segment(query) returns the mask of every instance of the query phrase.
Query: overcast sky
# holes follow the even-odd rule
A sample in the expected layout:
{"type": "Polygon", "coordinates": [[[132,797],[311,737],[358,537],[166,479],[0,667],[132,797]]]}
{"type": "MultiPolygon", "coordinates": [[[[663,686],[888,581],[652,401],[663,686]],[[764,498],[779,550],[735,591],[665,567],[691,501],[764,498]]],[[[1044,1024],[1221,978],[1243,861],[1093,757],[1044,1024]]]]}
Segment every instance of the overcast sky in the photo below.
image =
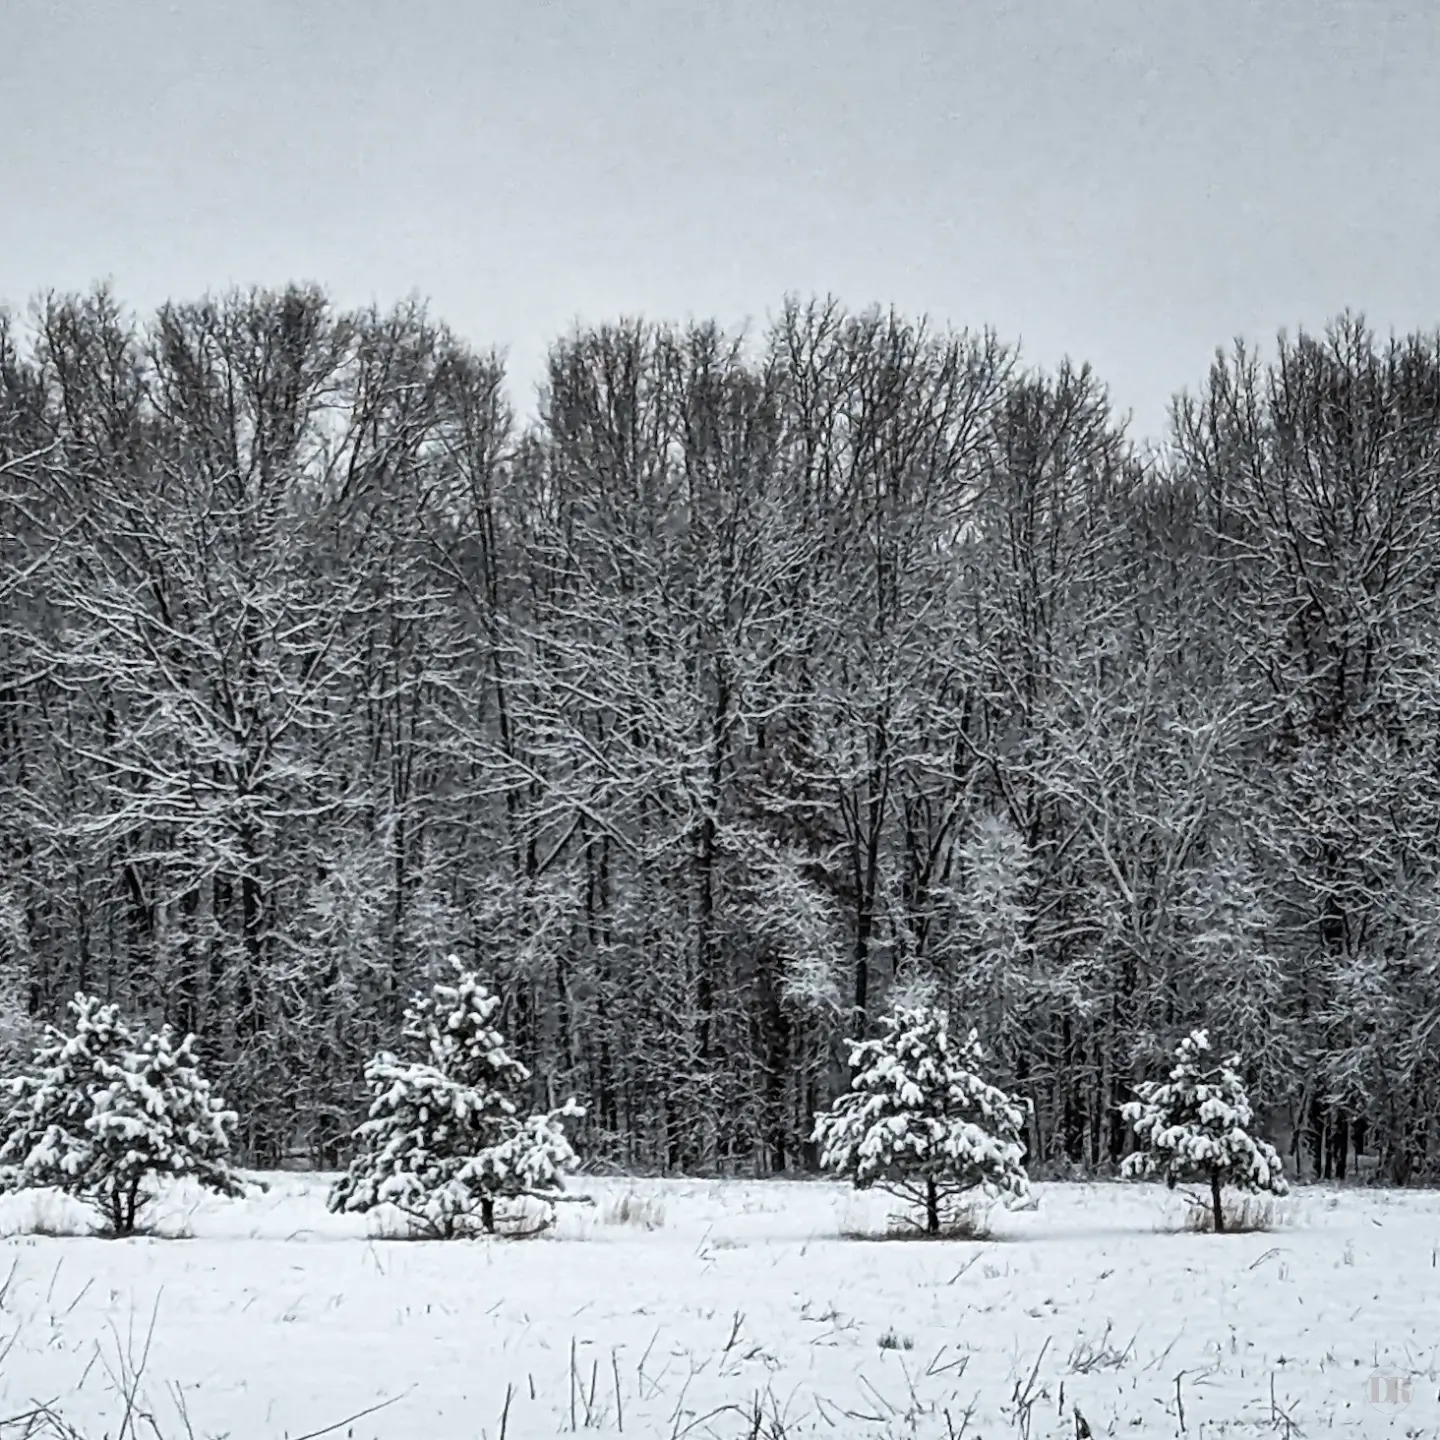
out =
{"type": "Polygon", "coordinates": [[[520,402],[527,406],[549,342],[576,322],[626,314],[763,323],[788,292],[836,294],[854,307],[880,301],[955,326],[993,325],[1037,362],[1089,358],[1142,432],[1159,432],[1171,392],[1199,381],[1216,345],[1361,308],[1381,330],[1440,326],[1440,2],[1384,0],[897,0],[508,0],[110,0],[0,0],[0,299],[112,279],[123,298],[141,307],[239,284],[316,280],[347,305],[420,293],[467,339],[508,347],[520,402]]]}

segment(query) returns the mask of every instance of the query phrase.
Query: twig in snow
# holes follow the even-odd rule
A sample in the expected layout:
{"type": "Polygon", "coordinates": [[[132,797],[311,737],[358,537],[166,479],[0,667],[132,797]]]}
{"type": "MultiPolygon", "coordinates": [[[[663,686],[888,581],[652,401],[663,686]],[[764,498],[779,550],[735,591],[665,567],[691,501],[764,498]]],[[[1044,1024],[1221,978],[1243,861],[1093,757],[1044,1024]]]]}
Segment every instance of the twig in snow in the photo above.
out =
{"type": "MultiPolygon", "coordinates": [[[[102,1358],[105,1368],[123,1403],[123,1411],[116,1440],[135,1440],[135,1425],[141,1385],[148,1362],[158,1317],[161,1292],[157,1292],[141,1353],[137,1363],[134,1350],[134,1312],[131,1313],[129,1332],[124,1348],[112,1323],[110,1329],[115,1342],[117,1375],[102,1358]]],[[[155,1428],[151,1417],[151,1429],[155,1428]]]]}
{"type": "Polygon", "coordinates": [[[1275,1376],[1272,1370],[1270,1377],[1271,1424],[1277,1429],[1283,1430],[1286,1440],[1301,1433],[1300,1427],[1291,1414],[1278,1403],[1275,1392],[1275,1376]]]}
{"type": "Polygon", "coordinates": [[[168,1386],[176,1411],[184,1428],[186,1440],[196,1440],[194,1428],[189,1414],[183,1386],[177,1382],[170,1382],[168,1386]]]}
{"type": "Polygon", "coordinates": [[[46,1305],[48,1306],[51,1302],[56,1284],[63,1262],[63,1254],[57,1260],[46,1295],[46,1305]]]}
{"type": "Polygon", "coordinates": [[[891,1415],[897,1415],[901,1412],[880,1393],[864,1374],[860,1373],[858,1377],[859,1381],[884,1408],[889,1411],[891,1415]]]}
{"type": "Polygon", "coordinates": [[[1012,1405],[1015,1411],[1016,1423],[1023,1440],[1028,1440],[1031,1423],[1031,1412],[1038,1395],[1035,1389],[1035,1383],[1039,1369],[1052,1338],[1047,1336],[1041,1347],[1028,1377],[1022,1386],[1018,1378],[1012,1393],[1012,1405]]]}
{"type": "Polygon", "coordinates": [[[320,1440],[320,1437],[330,1435],[361,1420],[395,1405],[412,1393],[417,1386],[412,1386],[400,1395],[388,1398],[340,1420],[332,1424],[294,1438],[294,1440],[320,1440]]]}
{"type": "Polygon", "coordinates": [[[925,1374],[928,1379],[954,1371],[958,1378],[963,1375],[971,1357],[968,1353],[957,1354],[956,1358],[941,1365],[940,1358],[948,1348],[948,1344],[942,1344],[935,1356],[927,1367],[925,1374]]]}
{"type": "Polygon", "coordinates": [[[577,1429],[576,1394],[577,1388],[576,1359],[576,1338],[572,1335],[570,1350],[569,1381],[569,1399],[570,1429],[573,1434],[577,1429]]]}
{"type": "Polygon", "coordinates": [[[646,1362],[651,1353],[660,1333],[658,1326],[637,1365],[637,1389],[642,1399],[645,1398],[644,1391],[645,1376],[644,1371],[646,1362]]]}
{"type": "Polygon", "coordinates": [[[92,1276],[86,1280],[85,1284],[77,1294],[65,1311],[64,1316],[68,1318],[88,1292],[94,1283],[94,1277],[92,1276]]]}
{"type": "Polygon", "coordinates": [[[962,1414],[959,1429],[956,1429],[948,1407],[943,1412],[947,1429],[947,1440],[963,1440],[972,1418],[979,1399],[978,1394],[962,1414]]]}
{"type": "MultiPolygon", "coordinates": [[[[671,1431],[670,1440],[678,1440],[680,1433],[680,1422],[684,1403],[690,1384],[694,1377],[695,1371],[693,1366],[682,1387],[671,1417],[671,1431]]],[[[711,1418],[707,1416],[703,1418],[711,1418]]]]}
{"type": "Polygon", "coordinates": [[[592,1375],[588,1397],[582,1384],[581,1396],[585,1409],[585,1428],[591,1428],[599,1423],[595,1416],[594,1405],[598,1381],[598,1357],[592,1358],[592,1375]]]}
{"type": "Polygon", "coordinates": [[[965,1275],[983,1255],[988,1252],[983,1249],[976,1251],[956,1273],[946,1282],[947,1286],[953,1285],[965,1275]]]}
{"type": "Polygon", "coordinates": [[[5,1280],[0,1285],[0,1310],[3,1310],[18,1269],[20,1257],[16,1254],[5,1280]]]}
{"type": "Polygon", "coordinates": [[[1142,1368],[1147,1370],[1159,1368],[1164,1362],[1174,1348],[1184,1331],[1183,1324],[1181,1330],[1165,1349],[1142,1368]]]}

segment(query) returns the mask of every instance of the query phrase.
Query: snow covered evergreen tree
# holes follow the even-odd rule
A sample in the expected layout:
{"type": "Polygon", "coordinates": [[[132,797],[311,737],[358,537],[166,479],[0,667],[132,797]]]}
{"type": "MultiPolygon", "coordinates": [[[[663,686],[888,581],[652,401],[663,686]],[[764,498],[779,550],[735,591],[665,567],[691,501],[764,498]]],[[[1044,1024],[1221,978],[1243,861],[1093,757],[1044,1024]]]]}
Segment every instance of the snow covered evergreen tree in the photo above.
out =
{"type": "Polygon", "coordinates": [[[501,1001],[453,956],[454,983],[438,982],[427,996],[417,996],[405,1013],[404,1036],[424,1058],[405,1060],[383,1051],[366,1066],[365,1076],[373,1096],[368,1119],[355,1132],[356,1153],[346,1173],[334,1184],[327,1203],[332,1211],[365,1212],[387,1203],[403,1213],[424,1235],[450,1239],[471,1229],[477,1213],[483,1230],[494,1232],[496,1199],[528,1196],[548,1200],[564,1190],[564,1175],[578,1163],[563,1129],[563,1118],[585,1113],[571,1101],[554,1111],[521,1118],[515,1092],[530,1079],[530,1071],[508,1053],[502,1034],[491,1023],[501,1001]]]}
{"type": "Polygon", "coordinates": [[[110,1234],[133,1235],[142,1209],[154,1198],[153,1181],[158,1177],[190,1177],[217,1193],[239,1197],[244,1188],[227,1160],[236,1115],[214,1096],[200,1072],[192,1035],[176,1043],[169,1028],[141,1034],[121,1017],[118,1007],[79,992],[69,1006],[75,1024],[69,1036],[50,1026],[34,1058],[34,1072],[5,1082],[11,1103],[0,1124],[0,1189],[54,1188],[75,1196],[98,1210],[110,1234]]]}
{"type": "Polygon", "coordinates": [[[815,1140],[821,1147],[821,1167],[851,1180],[857,1188],[877,1187],[923,1209],[926,1234],[939,1234],[959,1199],[979,1193],[989,1198],[1023,1199],[1029,1194],[1020,1139],[1026,1116],[1024,1105],[976,1074],[983,1058],[975,1031],[957,1044],[949,1034],[947,1014],[936,1007],[901,1005],[881,1020],[881,1036],[851,1044],[852,1085],[816,1123],[815,1140]]]}
{"type": "Polygon", "coordinates": [[[1250,1192],[1284,1195],[1288,1189],[1278,1152],[1269,1144],[1252,1136],[1248,1130],[1254,1115],[1238,1070],[1241,1057],[1232,1054],[1218,1063],[1210,1060],[1209,1034],[1204,1029],[1192,1031],[1178,1046],[1175,1065],[1166,1081],[1145,1082],[1136,1087],[1138,1098],[1122,1106],[1122,1115],[1133,1125],[1142,1149],[1125,1159],[1121,1172],[1129,1176],[1162,1176],[1172,1190],[1178,1181],[1208,1180],[1215,1231],[1225,1230],[1222,1190],[1226,1184],[1250,1192]]]}

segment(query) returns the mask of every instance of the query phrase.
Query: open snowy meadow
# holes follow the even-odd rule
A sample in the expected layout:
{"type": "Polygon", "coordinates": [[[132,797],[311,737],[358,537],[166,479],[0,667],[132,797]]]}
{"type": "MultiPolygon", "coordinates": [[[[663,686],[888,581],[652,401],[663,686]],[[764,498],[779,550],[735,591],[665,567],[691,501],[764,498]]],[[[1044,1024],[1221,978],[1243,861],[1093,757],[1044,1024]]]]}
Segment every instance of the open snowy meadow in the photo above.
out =
{"type": "Polygon", "coordinates": [[[1307,1189],[1278,1204],[1270,1233],[1206,1236],[1182,1229],[1183,1200],[1155,1186],[1038,1185],[1036,1210],[998,1214],[988,1240],[923,1242],[884,1238],[890,1201],[827,1183],[576,1180],[595,1205],[563,1205],[557,1230],[539,1239],[427,1243],[386,1238],[380,1217],[333,1217],[324,1210],[325,1177],[280,1173],[261,1196],[233,1203],[182,1190],[162,1201],[161,1228],[180,1238],[90,1239],[52,1233],[85,1226],[84,1211],[47,1192],[0,1201],[1,1434],[128,1436],[349,1437],[353,1440],[516,1440],[583,1433],[653,1437],[1056,1437],[1093,1436],[1440,1436],[1440,1193],[1307,1189]],[[48,1403],[54,1413],[25,1430],[16,1417],[48,1403]]]}

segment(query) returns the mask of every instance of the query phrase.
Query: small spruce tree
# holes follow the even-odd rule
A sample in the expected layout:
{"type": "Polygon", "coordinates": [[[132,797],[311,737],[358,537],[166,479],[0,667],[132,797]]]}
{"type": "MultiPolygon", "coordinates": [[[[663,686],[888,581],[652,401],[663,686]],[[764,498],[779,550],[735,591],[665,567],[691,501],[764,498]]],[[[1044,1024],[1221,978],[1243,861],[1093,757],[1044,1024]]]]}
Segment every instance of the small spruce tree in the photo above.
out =
{"type": "Polygon", "coordinates": [[[1141,1149],[1124,1160],[1121,1173],[1134,1177],[1162,1176],[1172,1190],[1179,1181],[1208,1180],[1214,1230],[1221,1233],[1226,1228],[1221,1190],[1227,1185],[1253,1193],[1287,1194],[1288,1189],[1279,1155],[1272,1146],[1248,1133],[1254,1115],[1239,1071],[1240,1057],[1232,1054],[1218,1063],[1211,1059],[1208,1032],[1202,1029],[1191,1032],[1179,1045],[1168,1080],[1145,1082],[1136,1087],[1137,1098],[1121,1107],[1122,1116],[1133,1125],[1141,1149]]]}
{"type": "Polygon", "coordinates": [[[116,1006],[78,992],[68,1008],[74,1019],[72,1034],[48,1026],[34,1057],[34,1072],[5,1082],[10,1104],[0,1124],[0,1189],[54,1188],[74,1196],[98,1210],[108,1234],[133,1235],[144,1207],[155,1198],[155,1179],[191,1177],[207,1189],[229,1196],[241,1196],[245,1189],[227,1160],[236,1115],[223,1106],[200,1073],[192,1035],[176,1043],[169,1028],[141,1034],[122,1018],[116,1006]]]}
{"type": "Polygon", "coordinates": [[[858,1189],[877,1187],[923,1210],[925,1233],[938,1235],[958,1202],[973,1195],[1020,1200],[1029,1195],[1021,1139],[1026,1117],[1025,1105],[978,1076],[983,1056],[974,1030],[959,1044],[950,1037],[946,1012],[926,1005],[900,1006],[881,1020],[881,1034],[875,1039],[850,1043],[851,1089],[836,1100],[829,1112],[817,1118],[815,1133],[822,1168],[851,1180],[858,1189]]]}
{"type": "Polygon", "coordinates": [[[471,1230],[476,1215],[486,1233],[495,1231],[495,1200],[527,1196],[550,1201],[564,1191],[564,1176],[578,1164],[563,1127],[563,1118],[584,1115],[572,1101],[553,1111],[521,1118],[514,1093],[530,1079],[530,1071],[508,1053],[503,1037],[491,1022],[500,1002],[453,956],[454,983],[437,983],[428,995],[416,997],[405,1013],[404,1037],[423,1058],[401,1059],[386,1051],[374,1056],[364,1073],[373,1097],[368,1118],[355,1130],[355,1157],[329,1193],[330,1210],[362,1213],[386,1204],[395,1207],[427,1236],[449,1239],[471,1230]]]}

